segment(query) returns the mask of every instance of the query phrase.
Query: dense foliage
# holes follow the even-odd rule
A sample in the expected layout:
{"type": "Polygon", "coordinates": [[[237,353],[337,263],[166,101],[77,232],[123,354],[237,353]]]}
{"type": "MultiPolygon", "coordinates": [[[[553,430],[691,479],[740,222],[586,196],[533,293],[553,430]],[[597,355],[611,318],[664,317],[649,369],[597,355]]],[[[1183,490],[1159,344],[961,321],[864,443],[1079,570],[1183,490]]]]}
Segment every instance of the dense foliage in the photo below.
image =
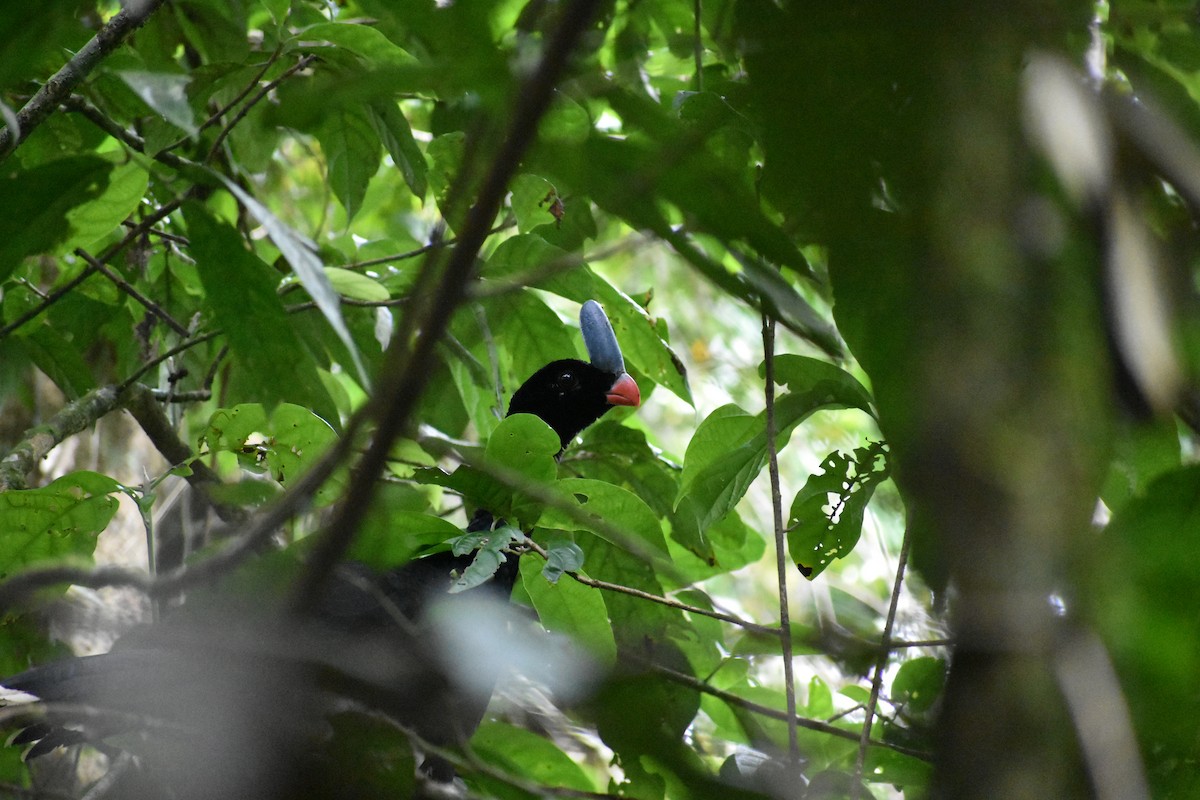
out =
{"type": "MultiPolygon", "coordinates": [[[[15,6],[0,14],[0,198],[0,447],[0,675],[65,655],[46,623],[85,587],[133,589],[104,596],[158,617],[184,596],[252,591],[266,606],[312,583],[343,556],[385,569],[444,542],[479,554],[463,585],[485,580],[514,549],[525,550],[515,598],[603,667],[589,694],[538,727],[501,705],[455,760],[471,791],[483,796],[729,796],[736,791],[795,797],[1000,796],[1191,796],[1197,786],[1197,490],[1194,423],[1195,162],[1187,163],[1200,122],[1194,6],[1170,1],[1015,5],[997,19],[965,3],[925,10],[879,3],[339,0],[80,0],[15,6]],[[555,437],[537,419],[502,419],[510,391],[549,360],[585,355],[573,320],[587,298],[605,305],[644,405],[610,413],[555,463],[555,437]],[[1086,74],[1115,101],[1094,104],[1090,125],[1037,121],[1038,75],[1086,74]],[[1137,332],[1167,328],[1167,365],[1149,374],[1121,298],[1156,280],[1173,288],[1137,332]],[[1049,141],[1058,131],[1119,141],[1102,180],[1074,179],[1049,141]],[[463,538],[464,510],[483,504],[511,522],[507,537],[463,538]],[[1151,278],[1127,277],[1129,224],[1151,278]],[[1128,98],[1155,99],[1145,119],[1125,111],[1128,98]],[[143,549],[114,568],[113,540],[143,549]],[[198,515],[173,500],[185,480],[198,515]]],[[[366,718],[331,725],[331,797],[411,793],[414,766],[403,732],[366,718]]],[[[32,779],[15,747],[0,752],[0,779],[16,793],[32,779]]],[[[93,619],[82,627],[111,639],[113,626],[93,619]]]]}

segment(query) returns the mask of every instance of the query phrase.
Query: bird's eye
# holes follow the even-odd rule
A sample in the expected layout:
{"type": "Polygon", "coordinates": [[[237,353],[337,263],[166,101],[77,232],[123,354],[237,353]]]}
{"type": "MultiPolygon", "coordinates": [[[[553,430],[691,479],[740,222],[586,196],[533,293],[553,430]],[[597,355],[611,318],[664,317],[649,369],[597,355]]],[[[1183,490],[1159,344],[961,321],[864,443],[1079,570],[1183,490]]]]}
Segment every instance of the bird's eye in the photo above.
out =
{"type": "Polygon", "coordinates": [[[565,389],[571,388],[578,382],[574,371],[569,369],[560,373],[557,382],[560,388],[565,389]]]}

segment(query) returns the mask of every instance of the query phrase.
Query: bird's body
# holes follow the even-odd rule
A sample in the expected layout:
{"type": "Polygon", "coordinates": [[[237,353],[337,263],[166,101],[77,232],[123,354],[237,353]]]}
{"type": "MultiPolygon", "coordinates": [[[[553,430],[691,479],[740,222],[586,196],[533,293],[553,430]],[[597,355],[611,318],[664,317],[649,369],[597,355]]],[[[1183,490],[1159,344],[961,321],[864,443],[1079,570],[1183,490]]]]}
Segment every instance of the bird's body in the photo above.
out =
{"type": "MultiPolygon", "coordinates": [[[[435,745],[451,745],[477,727],[491,692],[453,695],[422,632],[431,597],[445,596],[453,579],[469,566],[474,555],[439,551],[381,573],[359,564],[342,564],[308,621],[226,613],[198,624],[189,616],[122,637],[112,653],[37,667],[0,682],[5,687],[57,703],[80,703],[114,710],[128,729],[140,718],[186,726],[211,714],[205,700],[220,691],[231,712],[246,712],[243,734],[294,749],[297,733],[273,718],[302,708],[311,718],[314,693],[332,688],[350,698],[366,687],[395,683],[395,689],[379,707],[435,745]],[[300,688],[290,693],[258,672],[282,672],[300,688]]],[[[534,413],[554,429],[564,450],[577,434],[615,405],[637,406],[640,401],[638,386],[626,372],[612,329],[599,306],[589,300],[581,313],[581,324],[592,362],[568,359],[553,362],[535,373],[514,393],[507,413],[534,413]]],[[[58,746],[112,735],[121,725],[84,725],[85,733],[61,726],[57,717],[18,734],[19,743],[34,743],[27,756],[39,755],[58,746]]],[[[516,556],[509,555],[486,583],[464,594],[490,594],[507,601],[518,573],[516,556]]],[[[433,780],[448,781],[455,775],[447,763],[434,757],[422,769],[433,780]]],[[[487,530],[497,523],[487,510],[478,511],[467,530],[487,530]]],[[[202,733],[203,746],[226,752],[224,733],[202,733]]],[[[177,778],[165,782],[178,792],[177,778]]]]}

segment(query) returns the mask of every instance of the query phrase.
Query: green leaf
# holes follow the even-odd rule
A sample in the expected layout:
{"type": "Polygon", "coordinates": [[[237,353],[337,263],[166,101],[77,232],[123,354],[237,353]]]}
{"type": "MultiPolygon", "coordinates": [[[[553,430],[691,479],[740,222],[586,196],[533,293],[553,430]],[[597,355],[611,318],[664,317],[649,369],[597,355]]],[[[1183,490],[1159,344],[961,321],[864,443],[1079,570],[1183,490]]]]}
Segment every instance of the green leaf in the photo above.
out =
{"type": "Polygon", "coordinates": [[[600,481],[583,478],[567,478],[558,481],[554,487],[563,497],[574,501],[587,517],[601,520],[627,535],[618,537],[608,530],[579,521],[556,508],[547,509],[540,520],[541,526],[561,530],[588,530],[610,543],[635,555],[644,557],[651,553],[667,554],[667,549],[658,518],[642,499],[626,489],[600,481]]]}
{"type": "Polygon", "coordinates": [[[557,584],[562,575],[566,572],[577,572],[584,565],[584,554],[581,548],[571,540],[563,538],[556,538],[546,545],[547,556],[546,563],[541,572],[542,576],[551,584],[557,584]]]}
{"type": "Polygon", "coordinates": [[[362,106],[339,106],[325,115],[321,124],[315,132],[325,155],[330,186],[345,209],[348,222],[353,219],[361,207],[370,180],[379,169],[381,157],[380,140],[367,109],[362,106]]]}
{"type": "Polygon", "coordinates": [[[946,680],[947,665],[944,659],[933,657],[917,657],[904,662],[896,673],[892,683],[891,699],[894,704],[903,706],[905,713],[922,713],[931,710],[941,694],[946,680]]]}
{"type": "MultiPolygon", "coordinates": [[[[486,461],[495,468],[502,469],[524,479],[546,485],[553,481],[557,474],[556,456],[560,448],[558,436],[543,420],[531,414],[515,414],[504,419],[489,438],[484,455],[486,461]]],[[[523,529],[530,529],[542,512],[542,503],[517,491],[513,497],[512,505],[508,512],[517,519],[523,529]]]]}
{"type": "Polygon", "coordinates": [[[72,557],[90,562],[98,534],[107,527],[117,509],[117,500],[111,495],[123,489],[113,478],[94,472],[80,471],[70,473],[39,489],[16,490],[0,493],[0,527],[5,533],[0,539],[0,578],[5,578],[27,566],[48,560],[72,557]]]}
{"type": "Polygon", "coordinates": [[[511,207],[521,233],[526,233],[543,224],[553,224],[556,220],[550,209],[552,201],[557,197],[557,191],[551,183],[543,178],[530,174],[520,174],[511,183],[511,207]]]}
{"type": "Polygon", "coordinates": [[[381,571],[393,568],[410,560],[419,552],[428,547],[448,542],[462,535],[461,528],[438,516],[408,509],[419,495],[410,487],[389,483],[379,485],[367,518],[354,539],[349,557],[381,571]]]}
{"type": "MultiPolygon", "coordinates": [[[[598,788],[582,769],[574,761],[551,742],[525,729],[499,722],[484,722],[470,739],[472,751],[486,762],[500,767],[504,772],[514,774],[537,784],[585,792],[595,792],[598,788]]],[[[499,793],[508,788],[505,784],[497,782],[494,790],[499,793]]]]}
{"type": "Polygon", "coordinates": [[[190,136],[194,136],[199,132],[192,109],[188,101],[187,90],[192,79],[186,75],[170,73],[161,73],[136,70],[123,70],[116,73],[134,92],[145,104],[169,122],[184,131],[190,136]]]}
{"type": "Polygon", "coordinates": [[[415,197],[423,203],[427,189],[428,164],[414,138],[408,119],[393,101],[378,101],[370,105],[371,119],[377,134],[395,164],[401,171],[403,178],[415,197]]]}
{"type": "Polygon", "coordinates": [[[821,464],[822,473],[812,475],[793,500],[788,523],[788,548],[791,558],[803,575],[811,580],[821,573],[835,558],[843,558],[854,548],[860,537],[865,511],[877,485],[889,475],[886,448],[881,442],[875,442],[866,447],[856,449],[852,457],[837,451],[830,453],[821,464]]]}
{"type": "Polygon", "coordinates": [[[5,211],[0,216],[0,280],[6,280],[24,256],[49,250],[70,235],[71,227],[66,214],[102,195],[106,188],[112,168],[110,162],[90,156],[62,158],[0,180],[0,196],[5,198],[5,211]]]}
{"type": "Polygon", "coordinates": [[[64,249],[72,250],[77,247],[87,247],[102,237],[109,234],[134,213],[142,201],[147,189],[149,177],[145,169],[136,162],[131,161],[113,169],[107,186],[101,195],[94,200],[69,210],[65,214],[72,230],[64,249]]]}
{"type": "Polygon", "coordinates": [[[339,297],[332,287],[317,254],[315,244],[303,237],[280,220],[265,207],[233,182],[223,178],[225,185],[246,208],[264,227],[275,244],[350,354],[362,386],[369,390],[370,382],[359,351],[341,314],[339,297]]]}
{"type": "MultiPolygon", "coordinates": [[[[604,600],[598,591],[569,578],[555,582],[546,579],[545,570],[539,570],[537,560],[527,556],[521,563],[522,584],[534,607],[543,626],[550,630],[566,634],[597,657],[604,666],[615,663],[616,645],[604,600]]],[[[566,568],[577,570],[579,566],[566,568]]]]}
{"type": "Polygon", "coordinates": [[[1195,691],[1195,676],[1200,673],[1200,619],[1194,611],[1200,607],[1200,550],[1192,546],[1191,535],[1200,529],[1200,465],[1189,465],[1158,477],[1142,494],[1131,499],[1097,537],[1090,538],[1079,551],[1080,558],[1089,561],[1086,574],[1091,577],[1081,597],[1114,662],[1142,752],[1153,754],[1152,784],[1196,787],[1193,738],[1200,713],[1200,700],[1195,691]]]}
{"type": "Polygon", "coordinates": [[[298,32],[297,38],[304,40],[324,40],[364,58],[374,67],[410,67],[418,63],[415,58],[376,29],[362,24],[349,24],[332,22],[311,25],[298,32]]]}
{"type": "Polygon", "coordinates": [[[200,204],[189,203],[183,208],[190,235],[191,247],[206,294],[206,301],[227,338],[251,399],[260,400],[271,405],[289,401],[311,408],[330,423],[338,422],[336,408],[320,380],[315,364],[291,326],[275,289],[278,282],[272,270],[243,246],[240,238],[234,230],[212,218],[200,204]]]}
{"type": "MultiPolygon", "coordinates": [[[[701,423],[688,446],[676,506],[678,510],[689,496],[699,533],[703,534],[707,528],[734,508],[767,461],[766,414],[751,415],[734,405],[727,405],[715,411],[701,423]]],[[[795,426],[819,409],[858,408],[870,414],[870,396],[858,381],[843,370],[820,360],[798,356],[778,356],[777,361],[777,382],[785,383],[792,391],[778,398],[775,408],[778,449],[782,450],[795,426]]]]}
{"type": "Polygon", "coordinates": [[[363,274],[340,268],[332,267],[325,267],[324,271],[331,287],[338,295],[364,301],[379,302],[387,301],[390,297],[389,291],[377,281],[363,274]]]}
{"type": "Polygon", "coordinates": [[[524,540],[524,534],[518,529],[508,524],[492,530],[475,531],[464,534],[453,541],[452,550],[455,555],[463,555],[475,551],[475,556],[470,565],[451,584],[449,590],[451,594],[458,593],[474,588],[490,580],[501,565],[509,558],[516,558],[516,555],[507,554],[503,551],[514,543],[524,540]]]}

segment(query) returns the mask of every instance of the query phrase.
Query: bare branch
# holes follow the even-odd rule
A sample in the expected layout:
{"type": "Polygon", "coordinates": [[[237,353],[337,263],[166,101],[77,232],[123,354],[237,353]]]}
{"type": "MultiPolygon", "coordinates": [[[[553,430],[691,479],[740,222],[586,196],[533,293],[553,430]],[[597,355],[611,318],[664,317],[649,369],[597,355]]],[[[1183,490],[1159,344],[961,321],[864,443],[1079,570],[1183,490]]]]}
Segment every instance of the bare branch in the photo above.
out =
{"type": "Polygon", "coordinates": [[[119,392],[115,386],[104,386],[89,393],[59,410],[48,422],[29,431],[27,437],[11,449],[0,462],[0,491],[27,488],[26,477],[49,452],[66,438],[87,428],[118,406],[119,392]]]}
{"type": "Polygon", "coordinates": [[[160,305],[146,297],[120,275],[114,272],[87,252],[81,248],[76,248],[75,254],[86,261],[90,267],[104,275],[121,290],[161,319],[179,335],[185,337],[190,336],[187,328],[177,321],[164,309],[160,305]]]}
{"type": "Polygon", "coordinates": [[[16,115],[17,130],[10,125],[0,130],[0,162],[7,158],[70,94],[103,60],[113,52],[163,4],[164,0],[132,0],[118,13],[54,75],[50,78],[16,115]]]}

